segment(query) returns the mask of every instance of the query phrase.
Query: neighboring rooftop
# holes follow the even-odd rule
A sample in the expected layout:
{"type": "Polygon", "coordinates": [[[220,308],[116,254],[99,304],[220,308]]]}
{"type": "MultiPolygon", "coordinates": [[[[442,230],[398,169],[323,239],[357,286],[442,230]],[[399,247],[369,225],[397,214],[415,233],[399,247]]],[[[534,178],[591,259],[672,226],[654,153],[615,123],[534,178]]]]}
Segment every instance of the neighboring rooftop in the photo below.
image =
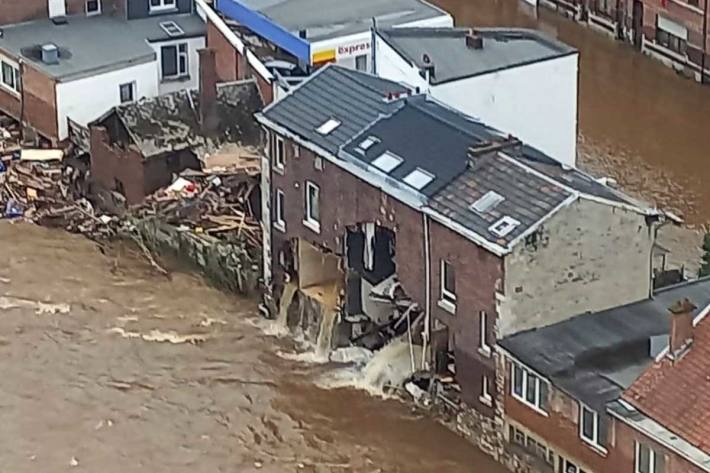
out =
{"type": "Polygon", "coordinates": [[[137,102],[116,107],[95,122],[102,122],[114,112],[124,126],[130,137],[145,158],[183,149],[191,149],[200,159],[220,149],[224,144],[237,144],[245,147],[258,146],[261,131],[252,117],[264,105],[255,81],[250,79],[233,83],[221,84],[217,85],[217,112],[219,119],[217,132],[208,135],[203,132],[199,122],[199,113],[200,99],[198,91],[180,91],[155,97],[142,99],[137,102]]]}
{"type": "Polygon", "coordinates": [[[644,414],[708,454],[710,454],[710,318],[705,317],[694,329],[694,340],[688,352],[678,360],[671,360],[667,357],[652,365],[624,394],[624,399],[644,414]]]}
{"type": "Polygon", "coordinates": [[[710,277],[679,284],[656,291],[653,298],[593,313],[588,313],[545,327],[522,332],[502,339],[499,344],[517,359],[551,381],[560,388],[599,411],[603,411],[606,403],[618,399],[623,391],[631,386],[653,361],[655,355],[667,346],[670,327],[669,307],[679,300],[686,297],[699,307],[695,315],[710,304],[710,277]]]}
{"type": "Polygon", "coordinates": [[[409,24],[415,22],[447,15],[444,11],[422,0],[330,0],[326,2],[319,0],[219,0],[218,9],[223,1],[235,2],[261,14],[295,35],[302,31],[306,31],[305,40],[312,42],[369,31],[372,23],[374,17],[380,26],[386,27],[409,24]]]}
{"type": "Polygon", "coordinates": [[[156,53],[149,43],[204,35],[206,31],[205,23],[196,15],[187,14],[165,15],[129,21],[107,15],[100,15],[88,17],[82,15],[66,17],[66,23],[55,24],[50,18],[2,27],[0,39],[0,50],[16,57],[21,57],[34,67],[60,81],[68,81],[156,60],[156,53]],[[41,58],[41,47],[47,44],[53,44],[58,48],[59,59],[56,64],[45,64],[41,58]],[[180,35],[170,36],[159,24],[173,21],[184,33],[180,35]]]}
{"type": "Polygon", "coordinates": [[[434,71],[430,78],[431,84],[439,84],[454,80],[493,72],[556,58],[577,53],[577,50],[536,30],[527,29],[495,28],[391,28],[378,30],[378,34],[401,55],[418,68],[433,67],[434,71]],[[466,37],[478,36],[481,41],[476,48],[466,37]]]}
{"type": "Polygon", "coordinates": [[[279,127],[335,157],[337,165],[358,167],[348,169],[374,185],[398,197],[416,196],[411,205],[463,227],[474,241],[496,245],[493,250],[501,252],[509,251],[517,238],[537,226],[559,209],[582,195],[602,199],[614,204],[624,204],[644,212],[645,208],[575,169],[565,168],[551,158],[522,144],[517,140],[438,102],[426,95],[414,95],[403,85],[336,65],[328,65],[291,91],[285,98],[269,106],[258,117],[262,121],[279,127]]]}

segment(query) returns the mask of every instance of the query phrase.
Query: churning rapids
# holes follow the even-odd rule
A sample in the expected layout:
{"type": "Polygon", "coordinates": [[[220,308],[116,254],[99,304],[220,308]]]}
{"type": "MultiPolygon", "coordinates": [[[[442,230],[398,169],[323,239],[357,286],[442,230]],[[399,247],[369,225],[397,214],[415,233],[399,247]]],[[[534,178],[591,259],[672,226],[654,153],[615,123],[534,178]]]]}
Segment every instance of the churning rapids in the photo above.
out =
{"type": "MultiPolygon", "coordinates": [[[[0,471],[12,473],[78,471],[113,473],[148,472],[399,472],[416,473],[443,472],[499,473],[503,471],[464,440],[398,401],[387,400],[347,386],[358,383],[375,390],[384,370],[369,365],[361,374],[329,363],[315,364],[283,356],[296,351],[289,339],[270,336],[266,321],[260,318],[254,302],[238,299],[211,288],[194,275],[176,272],[170,280],[157,276],[128,248],[119,248],[104,256],[91,242],[76,236],[32,226],[0,223],[0,424],[0,471]]],[[[373,364],[392,369],[392,363],[379,360],[373,364]]],[[[390,348],[395,361],[402,347],[394,346],[390,348]]]]}

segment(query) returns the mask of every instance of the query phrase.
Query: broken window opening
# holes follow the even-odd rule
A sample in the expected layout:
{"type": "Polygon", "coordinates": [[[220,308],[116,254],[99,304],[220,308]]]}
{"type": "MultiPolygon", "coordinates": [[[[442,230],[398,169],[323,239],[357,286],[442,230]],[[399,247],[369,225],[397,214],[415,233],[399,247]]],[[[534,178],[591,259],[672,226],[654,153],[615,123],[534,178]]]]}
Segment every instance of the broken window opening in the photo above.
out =
{"type": "Polygon", "coordinates": [[[356,272],[371,284],[376,285],[396,273],[396,266],[394,261],[395,251],[395,236],[393,231],[373,223],[365,223],[348,229],[345,240],[346,248],[347,264],[349,269],[356,272]]]}
{"type": "Polygon", "coordinates": [[[286,232],[286,225],[284,213],[285,205],[285,197],[284,192],[280,189],[276,189],[274,199],[274,227],[282,232],[286,232]]]}

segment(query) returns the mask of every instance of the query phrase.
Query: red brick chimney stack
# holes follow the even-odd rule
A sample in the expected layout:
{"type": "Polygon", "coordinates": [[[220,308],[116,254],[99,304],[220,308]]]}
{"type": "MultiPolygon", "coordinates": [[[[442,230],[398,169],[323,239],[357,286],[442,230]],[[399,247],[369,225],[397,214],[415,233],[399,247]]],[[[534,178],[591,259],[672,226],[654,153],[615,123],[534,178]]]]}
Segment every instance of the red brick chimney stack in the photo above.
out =
{"type": "Polygon", "coordinates": [[[669,349],[668,356],[672,359],[676,360],[681,358],[689,349],[693,341],[693,311],[697,308],[689,299],[685,298],[678,301],[669,308],[671,315],[671,327],[669,339],[669,349]]]}
{"type": "Polygon", "coordinates": [[[200,74],[199,79],[199,114],[201,129],[204,134],[212,134],[216,133],[219,125],[219,120],[217,110],[217,79],[215,49],[202,49],[198,51],[199,57],[200,74]]]}

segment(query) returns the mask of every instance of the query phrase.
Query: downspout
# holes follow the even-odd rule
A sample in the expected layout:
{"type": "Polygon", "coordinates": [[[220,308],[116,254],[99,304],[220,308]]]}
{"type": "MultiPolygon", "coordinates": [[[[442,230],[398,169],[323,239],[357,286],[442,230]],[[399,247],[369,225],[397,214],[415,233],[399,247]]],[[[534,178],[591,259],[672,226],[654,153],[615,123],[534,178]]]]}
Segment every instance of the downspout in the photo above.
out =
{"type": "Polygon", "coordinates": [[[703,47],[701,63],[701,84],[705,84],[706,51],[707,49],[707,38],[708,16],[708,0],[704,0],[703,17],[703,47]]]}
{"type": "MultiPolygon", "coordinates": [[[[654,250],[658,237],[658,233],[661,228],[669,223],[672,223],[670,219],[666,218],[660,222],[657,226],[655,224],[653,227],[653,240],[651,248],[651,252],[649,262],[650,277],[649,286],[649,298],[653,299],[654,293],[654,277],[653,270],[654,250]]],[[[704,1],[707,3],[707,0],[704,1]]]]}
{"type": "Polygon", "coordinates": [[[20,100],[21,104],[19,121],[20,123],[20,134],[23,144],[25,141],[25,127],[24,125],[25,113],[24,78],[24,73],[25,65],[24,60],[20,58],[18,61],[20,79],[21,83],[20,88],[20,100]]]}
{"type": "MultiPolygon", "coordinates": [[[[428,216],[423,212],[423,232],[424,242],[425,264],[425,284],[426,288],[425,297],[425,325],[423,341],[422,364],[422,370],[427,369],[426,355],[428,347],[430,349],[429,341],[431,337],[431,277],[430,244],[429,221],[428,216]]],[[[430,360],[434,360],[432,352],[430,353],[430,360]]]]}
{"type": "MultiPolygon", "coordinates": [[[[371,72],[373,75],[377,75],[376,47],[377,33],[377,21],[375,17],[372,18],[371,37],[371,72]]],[[[705,0],[705,1],[707,5],[707,0],[705,0]]]]}

